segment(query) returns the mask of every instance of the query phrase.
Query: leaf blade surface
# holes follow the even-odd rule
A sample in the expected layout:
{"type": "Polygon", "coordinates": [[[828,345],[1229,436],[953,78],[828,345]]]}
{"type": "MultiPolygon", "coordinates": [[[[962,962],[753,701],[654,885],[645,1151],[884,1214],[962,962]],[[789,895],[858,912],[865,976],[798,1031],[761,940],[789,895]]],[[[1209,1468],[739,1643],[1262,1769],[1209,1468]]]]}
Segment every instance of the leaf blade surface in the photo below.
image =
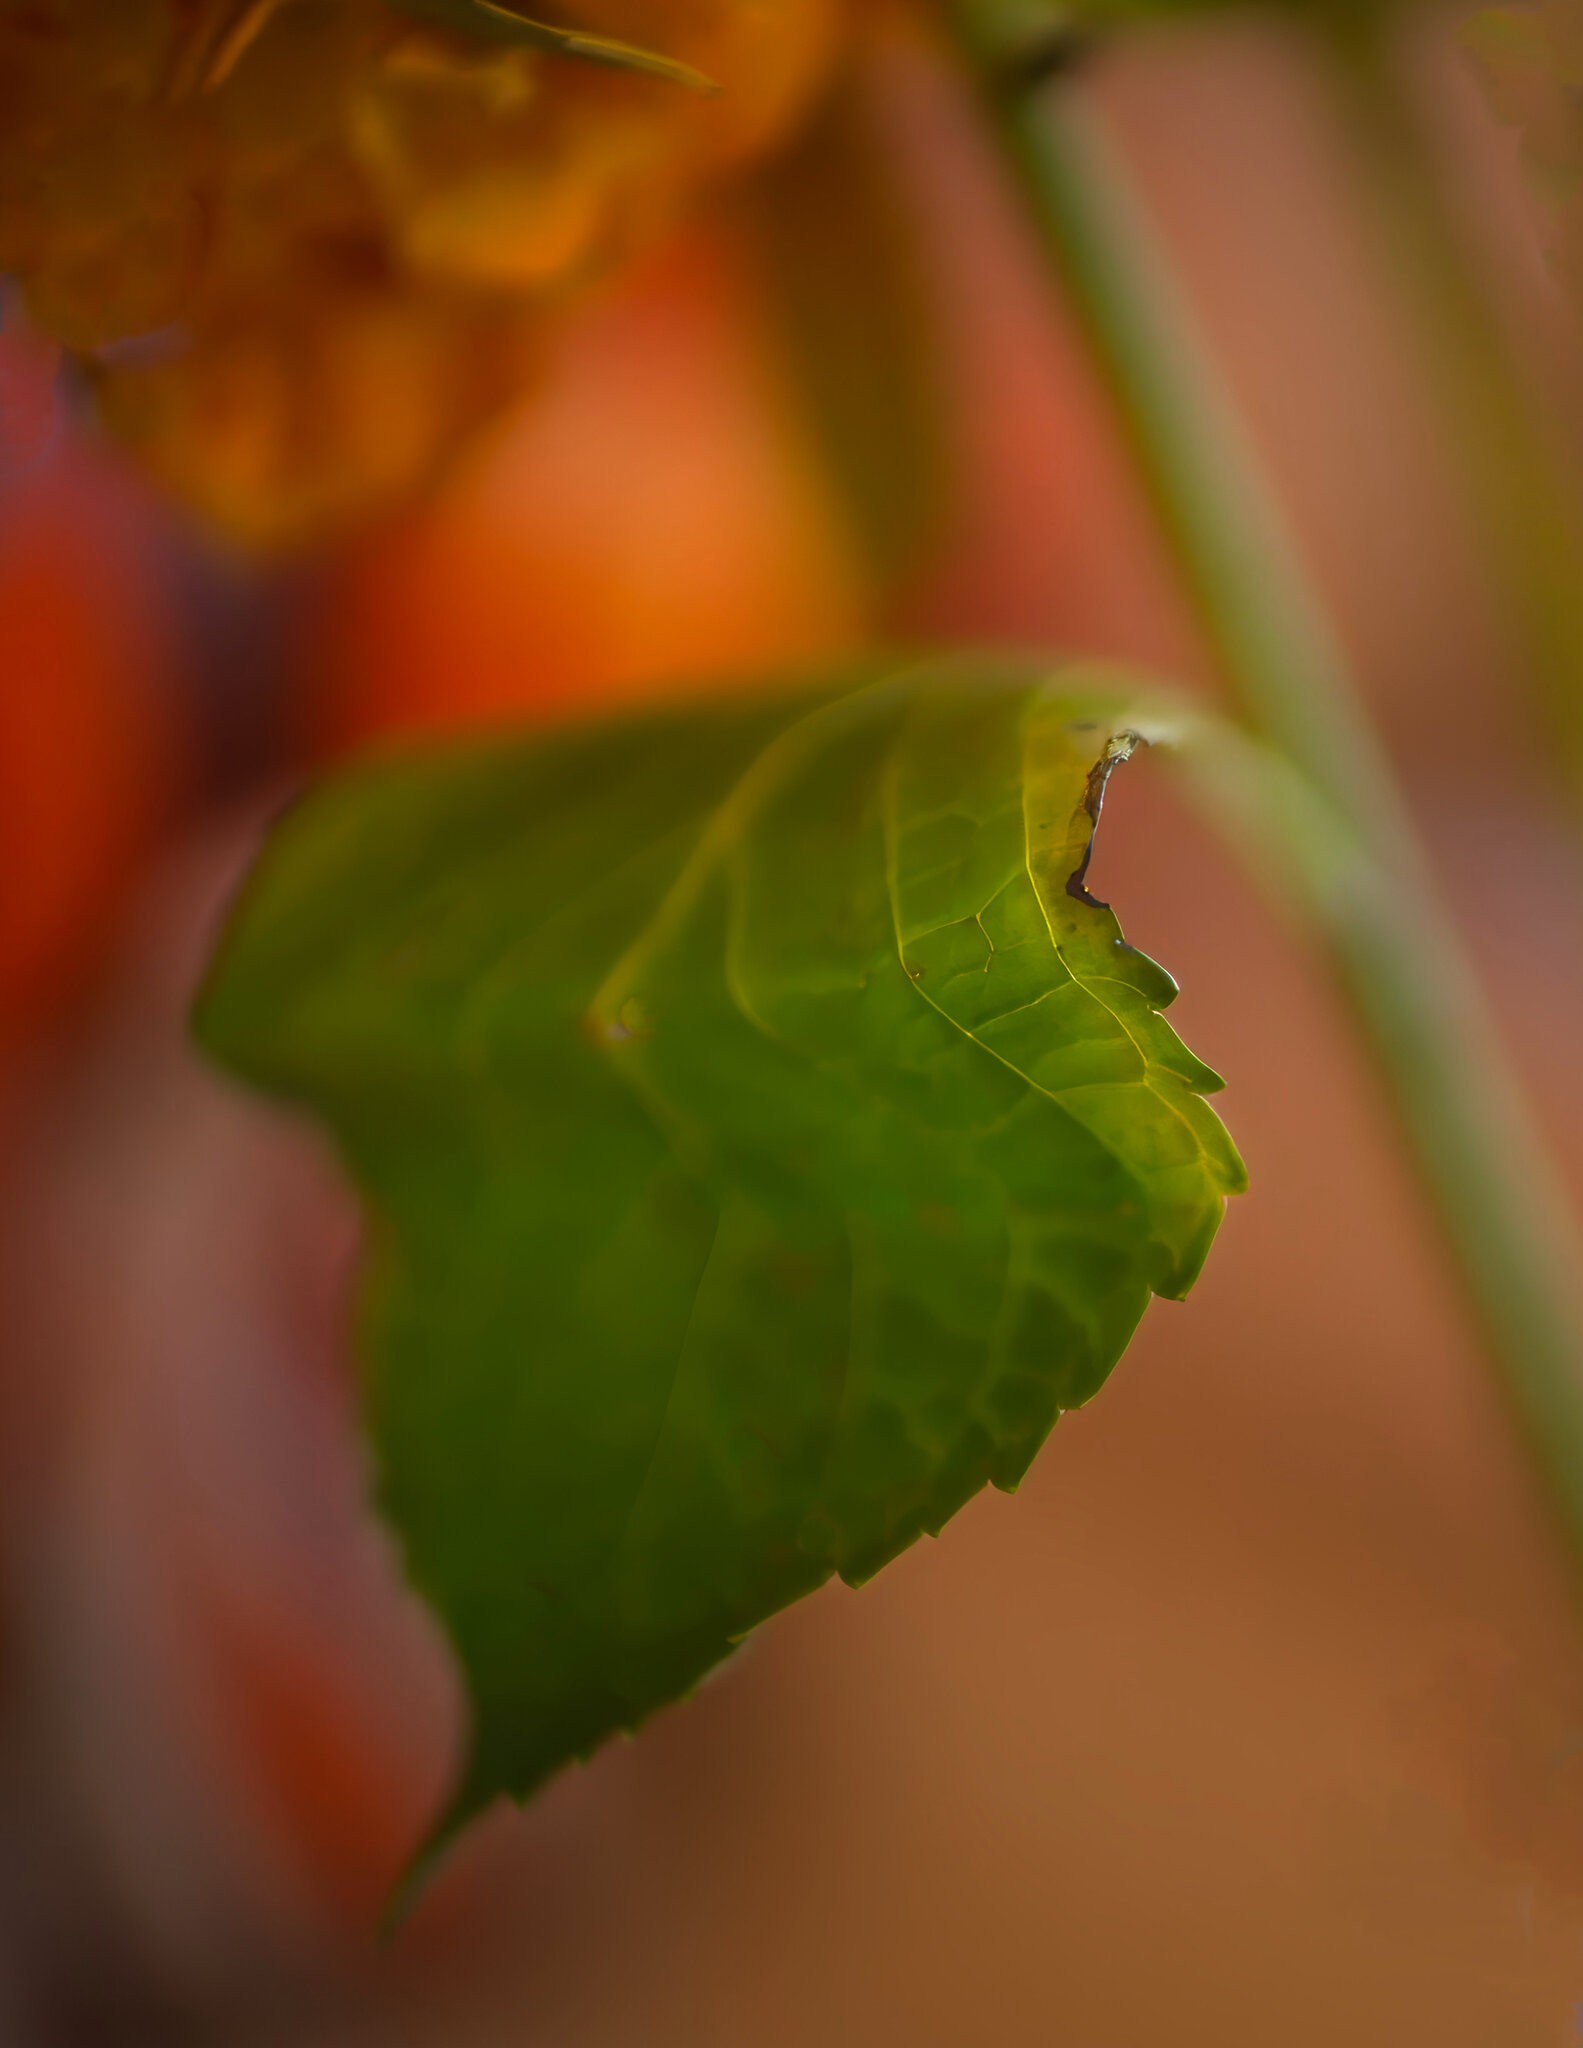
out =
{"type": "Polygon", "coordinates": [[[1082,884],[1106,778],[1135,742],[1133,709],[1110,687],[1014,665],[942,660],[820,690],[370,764],[314,795],[279,830],[233,920],[197,1012],[199,1038],[232,1070],[327,1122],[370,1208],[363,1330],[381,1495],[416,1584],[447,1624],[473,1694],[473,1751],[450,1819],[460,1821],[501,1790],[523,1798],[560,1766],[685,1692],[760,1621],[836,1573],[857,1584],[989,1483],[1014,1487],[1060,1412],[1097,1392],[1152,1294],[1189,1288],[1243,1170],[1205,1095],[1220,1086],[1159,1015],[1176,991],[1082,884]]]}

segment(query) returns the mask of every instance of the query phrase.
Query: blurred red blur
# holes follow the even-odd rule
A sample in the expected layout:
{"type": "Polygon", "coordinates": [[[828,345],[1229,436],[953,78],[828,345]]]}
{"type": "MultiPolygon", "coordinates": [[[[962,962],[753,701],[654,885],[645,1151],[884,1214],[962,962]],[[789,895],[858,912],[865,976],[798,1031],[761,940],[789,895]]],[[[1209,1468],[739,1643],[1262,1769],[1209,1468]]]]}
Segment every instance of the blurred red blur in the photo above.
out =
{"type": "MultiPolygon", "coordinates": [[[[0,499],[0,810],[6,821],[7,867],[0,889],[0,1062],[92,969],[134,875],[171,817],[182,778],[185,738],[169,681],[180,631],[149,579],[149,545],[86,455],[27,460],[25,438],[43,431],[25,419],[21,393],[6,429],[22,475],[0,499]]],[[[0,336],[0,351],[14,355],[9,334],[0,336]]]]}

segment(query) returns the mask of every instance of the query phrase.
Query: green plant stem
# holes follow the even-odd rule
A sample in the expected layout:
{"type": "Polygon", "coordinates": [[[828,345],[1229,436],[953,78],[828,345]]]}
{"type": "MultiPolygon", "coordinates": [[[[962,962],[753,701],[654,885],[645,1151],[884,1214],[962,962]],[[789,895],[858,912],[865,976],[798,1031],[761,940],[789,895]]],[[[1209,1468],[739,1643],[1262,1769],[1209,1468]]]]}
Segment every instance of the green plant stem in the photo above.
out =
{"type": "Polygon", "coordinates": [[[1579,1554],[1583,1552],[1583,1318],[1574,1278],[1583,1268],[1569,1202],[1512,1076],[1456,930],[1442,905],[1395,776],[1243,430],[1189,325],[1091,117],[1067,90],[1030,87],[1019,66],[1005,72],[984,12],[948,3],[947,14],[1038,237],[1097,364],[1204,631],[1247,720],[1297,771],[1261,800],[1246,772],[1219,778],[1216,792],[1234,808],[1233,828],[1277,850],[1326,940],[1355,1014],[1369,1041],[1515,1416],[1579,1554]]]}
{"type": "Polygon", "coordinates": [[[1463,467],[1487,547],[1509,594],[1536,689],[1558,740],[1573,802],[1583,808],[1583,499],[1555,434],[1548,431],[1487,293],[1464,228],[1443,185],[1421,111],[1402,72],[1389,20],[1380,12],[1348,18],[1348,30],[1324,37],[1340,110],[1358,153],[1366,188],[1368,218],[1378,233],[1385,264],[1416,312],[1422,351],[1437,388],[1441,411],[1463,467]]]}

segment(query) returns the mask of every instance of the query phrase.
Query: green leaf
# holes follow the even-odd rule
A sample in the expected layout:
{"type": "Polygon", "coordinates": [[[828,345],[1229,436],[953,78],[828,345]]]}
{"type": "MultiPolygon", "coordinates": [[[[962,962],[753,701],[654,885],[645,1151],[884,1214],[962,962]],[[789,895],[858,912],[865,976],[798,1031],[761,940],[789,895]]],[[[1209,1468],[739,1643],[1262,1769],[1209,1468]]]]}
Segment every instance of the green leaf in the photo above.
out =
{"type": "Polygon", "coordinates": [[[1221,1085],[1158,1015],[1176,989],[1081,884],[1106,779],[1149,723],[1112,685],[1010,665],[941,659],[848,685],[374,762],[315,792],[279,826],[227,932],[196,1014],[200,1041],[233,1071],[328,1123],[369,1205],[371,1246],[362,1326],[383,1508],[403,1541],[411,1577],[448,1626],[473,1694],[472,1750],[441,1837],[503,1790],[517,1796],[689,1689],[762,1619],[837,1574],[856,1585],[989,1483],[1014,1488],[1059,1414],[1097,1392],[1151,1297],[1186,1292],[1244,1173],[1204,1094],[1221,1085]]]}

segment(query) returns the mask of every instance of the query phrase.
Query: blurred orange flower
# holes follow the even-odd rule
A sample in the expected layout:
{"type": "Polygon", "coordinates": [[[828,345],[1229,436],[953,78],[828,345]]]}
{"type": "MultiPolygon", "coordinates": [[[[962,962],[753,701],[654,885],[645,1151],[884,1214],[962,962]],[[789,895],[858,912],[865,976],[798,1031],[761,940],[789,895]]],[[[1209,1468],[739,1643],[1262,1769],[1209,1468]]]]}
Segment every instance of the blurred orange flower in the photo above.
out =
{"type": "Polygon", "coordinates": [[[538,392],[434,502],[389,523],[328,563],[310,633],[297,656],[301,738],[311,755],[362,746],[388,735],[577,713],[682,691],[742,688],[767,668],[829,657],[861,640],[867,621],[861,568],[754,317],[752,271],[730,236],[700,228],[682,233],[565,324],[538,392]]]}
{"type": "Polygon", "coordinates": [[[414,492],[522,386],[549,314],[572,293],[657,234],[702,182],[772,146],[809,102],[837,39],[845,0],[569,0],[557,10],[566,29],[652,48],[719,86],[709,94],[646,71],[545,49],[542,30],[470,0],[0,0],[0,269],[20,277],[32,319],[86,359],[106,417],[167,484],[231,533],[260,546],[298,545],[414,492]]]}

